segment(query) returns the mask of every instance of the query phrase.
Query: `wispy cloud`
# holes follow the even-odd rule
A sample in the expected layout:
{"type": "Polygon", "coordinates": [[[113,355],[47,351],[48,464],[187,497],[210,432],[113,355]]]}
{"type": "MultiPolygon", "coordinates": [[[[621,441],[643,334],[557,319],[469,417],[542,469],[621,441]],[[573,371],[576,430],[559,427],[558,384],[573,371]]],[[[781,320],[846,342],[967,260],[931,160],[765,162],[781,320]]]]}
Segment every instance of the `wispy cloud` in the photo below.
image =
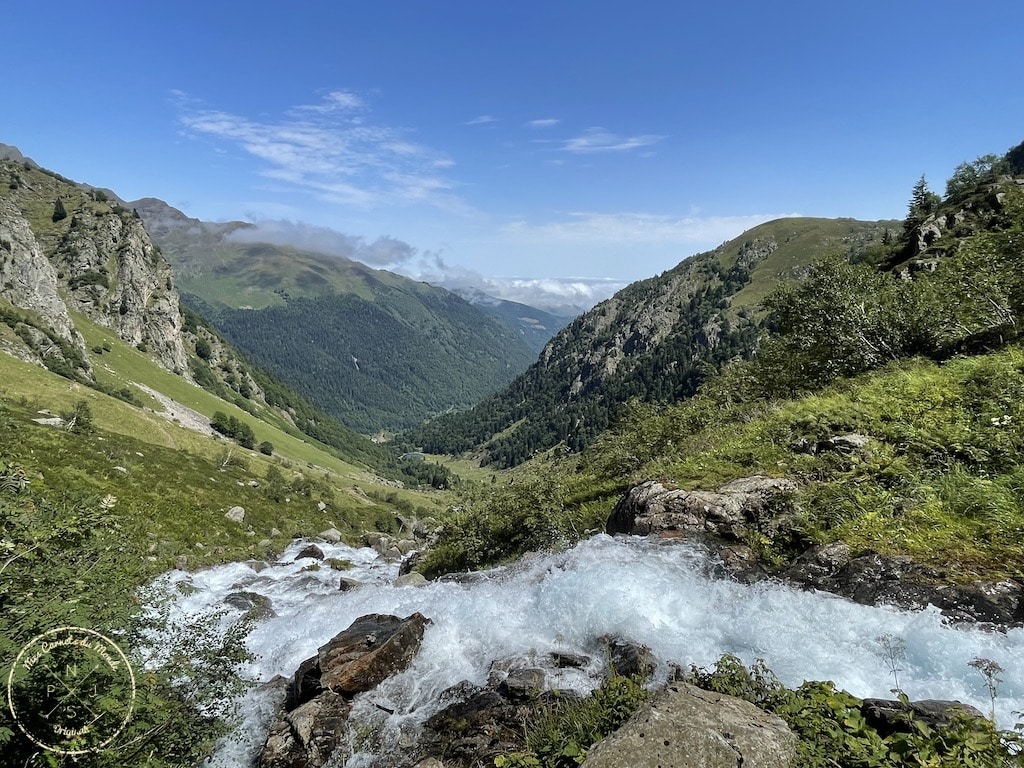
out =
{"type": "Polygon", "coordinates": [[[577,243],[599,245],[631,243],[638,244],[691,246],[696,243],[720,243],[735,237],[747,229],[767,221],[797,214],[759,214],[743,216],[715,216],[703,217],[698,215],[678,216],[633,212],[613,213],[573,212],[565,219],[537,224],[520,221],[508,223],[502,230],[503,237],[516,241],[577,243]]]}
{"type": "Polygon", "coordinates": [[[349,91],[337,90],[328,93],[319,104],[296,107],[293,111],[306,111],[324,114],[341,110],[350,111],[364,109],[368,106],[362,97],[349,91]]]}
{"type": "Polygon", "coordinates": [[[527,127],[537,129],[552,127],[559,124],[561,120],[557,118],[544,118],[528,121],[526,124],[527,127]]]}
{"type": "Polygon", "coordinates": [[[565,151],[581,154],[608,152],[625,152],[644,147],[652,146],[667,137],[653,134],[623,137],[612,133],[603,128],[595,127],[586,130],[582,135],[566,140],[561,147],[565,151]]]}
{"type": "Polygon", "coordinates": [[[490,115],[480,115],[466,122],[465,125],[480,125],[485,124],[492,123],[497,121],[497,117],[490,115]]]}
{"type": "Polygon", "coordinates": [[[452,210],[464,210],[468,207],[455,194],[456,183],[438,172],[455,164],[446,154],[413,141],[408,131],[371,122],[369,104],[360,95],[340,90],[329,92],[319,103],[294,107],[279,119],[255,118],[206,107],[183,92],[172,92],[179,109],[179,121],[186,135],[211,138],[240,150],[261,162],[260,175],[305,190],[331,203],[363,207],[413,201],[452,210]]]}

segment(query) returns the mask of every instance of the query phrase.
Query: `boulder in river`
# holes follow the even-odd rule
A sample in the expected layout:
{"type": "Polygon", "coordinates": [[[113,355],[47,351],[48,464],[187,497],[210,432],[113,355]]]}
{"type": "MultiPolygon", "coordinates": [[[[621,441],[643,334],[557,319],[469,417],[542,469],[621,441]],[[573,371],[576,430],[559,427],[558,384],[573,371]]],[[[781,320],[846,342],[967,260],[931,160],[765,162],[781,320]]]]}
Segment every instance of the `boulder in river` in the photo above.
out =
{"type": "Polygon", "coordinates": [[[290,684],[283,713],[271,726],[257,762],[258,768],[319,768],[345,743],[347,730],[345,722],[351,708],[350,699],[357,693],[369,690],[391,675],[405,669],[417,653],[428,620],[418,612],[404,619],[390,615],[372,614],[361,617],[317,650],[318,654],[301,663],[290,684]]]}

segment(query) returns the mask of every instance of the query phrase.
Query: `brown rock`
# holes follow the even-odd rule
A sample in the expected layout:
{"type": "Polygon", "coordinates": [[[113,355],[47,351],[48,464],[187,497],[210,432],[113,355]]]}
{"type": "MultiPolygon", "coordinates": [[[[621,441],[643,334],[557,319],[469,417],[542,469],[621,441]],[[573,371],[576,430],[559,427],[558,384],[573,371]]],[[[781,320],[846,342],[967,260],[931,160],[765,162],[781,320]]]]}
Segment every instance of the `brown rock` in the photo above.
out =
{"type": "Polygon", "coordinates": [[[419,649],[427,619],[417,612],[404,619],[387,615],[373,614],[361,617],[345,630],[319,649],[317,658],[321,686],[349,696],[371,689],[384,679],[408,666],[419,649]]]}
{"type": "Polygon", "coordinates": [[[322,550],[316,544],[309,544],[296,554],[294,560],[298,560],[306,558],[310,558],[318,560],[323,560],[325,556],[322,550]]]}

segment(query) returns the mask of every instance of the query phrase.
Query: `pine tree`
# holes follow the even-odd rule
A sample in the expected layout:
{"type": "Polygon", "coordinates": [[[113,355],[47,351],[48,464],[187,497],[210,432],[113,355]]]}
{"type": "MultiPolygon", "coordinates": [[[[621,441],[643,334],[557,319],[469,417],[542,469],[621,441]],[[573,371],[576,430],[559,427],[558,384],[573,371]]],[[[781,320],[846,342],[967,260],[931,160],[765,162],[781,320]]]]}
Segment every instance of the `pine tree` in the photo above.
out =
{"type": "Polygon", "coordinates": [[[913,187],[911,198],[908,207],[908,214],[904,221],[903,228],[903,241],[909,241],[915,231],[935,210],[940,201],[939,197],[930,191],[925,177],[923,174],[913,187]]]}

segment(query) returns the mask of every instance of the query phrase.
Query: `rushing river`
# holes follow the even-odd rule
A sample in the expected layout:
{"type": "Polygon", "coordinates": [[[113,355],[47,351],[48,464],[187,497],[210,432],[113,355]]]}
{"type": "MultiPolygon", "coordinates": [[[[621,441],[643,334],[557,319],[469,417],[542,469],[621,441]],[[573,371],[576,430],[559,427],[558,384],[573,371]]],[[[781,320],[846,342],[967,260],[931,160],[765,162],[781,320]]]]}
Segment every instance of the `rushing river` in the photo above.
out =
{"type": "MultiPolygon", "coordinates": [[[[172,611],[180,618],[202,616],[224,609],[227,595],[246,590],[268,597],[276,616],[259,621],[247,642],[256,659],[242,673],[255,681],[267,681],[276,675],[289,676],[304,659],[357,618],[370,612],[407,616],[417,611],[430,619],[420,651],[411,667],[360,698],[352,717],[372,719],[393,738],[435,712],[438,693],[463,680],[484,684],[492,661],[559,651],[590,655],[596,668],[603,663],[594,640],[603,635],[616,635],[648,646],[662,663],[661,676],[667,675],[667,664],[711,666],[723,653],[732,653],[749,663],[761,658],[787,686],[807,680],[829,680],[857,696],[890,698],[894,680],[880,637],[887,637],[904,649],[898,664],[899,685],[913,699],[957,699],[988,713],[991,705],[984,677],[967,663],[979,656],[1004,667],[995,705],[998,725],[1011,728],[1024,706],[1024,630],[1001,632],[947,625],[937,611],[910,612],[882,607],[866,607],[823,593],[797,591],[777,584],[744,585],[720,577],[721,569],[696,545],[597,536],[564,553],[540,556],[460,582],[436,582],[421,586],[393,587],[398,565],[381,559],[374,550],[319,543],[327,558],[348,559],[353,568],[340,573],[324,564],[319,570],[304,570],[313,560],[292,561],[306,542],[295,542],[277,563],[258,571],[240,562],[194,573],[172,572],[159,579],[157,588],[176,595],[172,611]],[[340,576],[365,582],[357,589],[339,591],[340,576]]],[[[246,723],[219,755],[224,765],[246,764],[261,744],[272,708],[267,695],[252,691],[241,701],[246,723]]],[[[589,689],[586,671],[570,670],[554,683],[561,688],[589,689]]],[[[369,764],[369,755],[357,755],[348,765],[369,764]]],[[[242,615],[233,608],[228,619],[242,615]]]]}

